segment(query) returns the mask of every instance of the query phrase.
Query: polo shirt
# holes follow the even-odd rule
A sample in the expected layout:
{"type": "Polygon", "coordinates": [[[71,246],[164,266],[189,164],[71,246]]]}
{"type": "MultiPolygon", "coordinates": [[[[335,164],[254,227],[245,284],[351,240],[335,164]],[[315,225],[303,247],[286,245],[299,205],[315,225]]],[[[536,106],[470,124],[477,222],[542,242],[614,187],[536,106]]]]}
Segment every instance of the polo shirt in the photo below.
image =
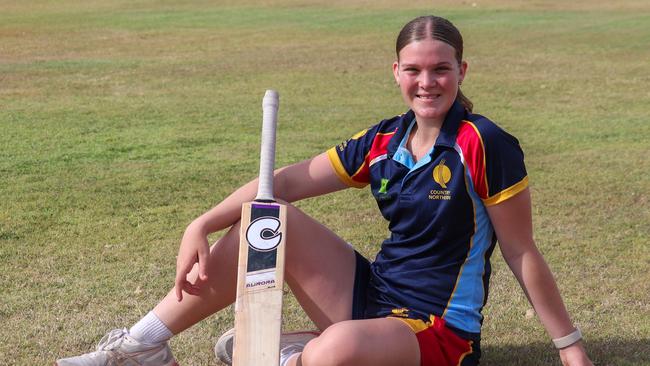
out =
{"type": "Polygon", "coordinates": [[[484,116],[467,112],[460,103],[455,102],[448,113],[435,143],[427,155],[416,162],[405,146],[410,132],[416,122],[413,111],[383,121],[356,134],[345,142],[328,150],[329,159],[339,178],[349,186],[361,188],[368,185],[384,218],[389,222],[390,236],[382,243],[381,248],[371,266],[367,317],[397,316],[428,321],[432,314],[442,318],[452,327],[472,335],[479,334],[483,318],[481,311],[487,299],[489,278],[491,273],[490,258],[496,243],[496,236],[486,210],[487,206],[498,204],[524,190],[528,184],[523,153],[517,140],[484,116]]]}

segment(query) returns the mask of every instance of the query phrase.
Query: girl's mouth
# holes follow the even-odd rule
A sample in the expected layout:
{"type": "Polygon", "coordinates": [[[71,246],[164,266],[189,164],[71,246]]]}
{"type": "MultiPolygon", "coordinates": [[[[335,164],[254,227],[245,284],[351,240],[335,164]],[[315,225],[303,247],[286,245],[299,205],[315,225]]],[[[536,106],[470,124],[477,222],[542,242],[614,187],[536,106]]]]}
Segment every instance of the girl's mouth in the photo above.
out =
{"type": "Polygon", "coordinates": [[[416,96],[418,99],[425,100],[434,100],[440,97],[440,94],[416,94],[416,96]]]}

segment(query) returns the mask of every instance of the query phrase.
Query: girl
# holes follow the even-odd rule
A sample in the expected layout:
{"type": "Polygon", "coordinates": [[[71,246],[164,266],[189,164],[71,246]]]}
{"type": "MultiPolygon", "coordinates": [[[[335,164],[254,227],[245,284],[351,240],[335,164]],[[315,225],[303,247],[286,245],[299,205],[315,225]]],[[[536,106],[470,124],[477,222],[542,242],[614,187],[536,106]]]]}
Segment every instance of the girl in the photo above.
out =
{"type": "MultiPolygon", "coordinates": [[[[467,71],[461,34],[450,22],[437,16],[418,17],[404,26],[397,39],[393,73],[408,109],[405,114],[382,121],[312,159],[280,169],[275,173],[275,197],[291,202],[348,188],[369,186],[383,216],[389,221],[390,234],[372,263],[357,253],[346,241],[292,205],[287,208],[286,280],[304,310],[322,332],[319,336],[305,338],[282,349],[281,365],[478,365],[480,356],[480,332],[491,269],[489,259],[498,239],[500,250],[558,349],[563,365],[591,365],[582,345],[580,331],[572,325],[551,273],[533,241],[530,196],[522,152],[516,139],[482,116],[472,113],[472,103],[459,91],[467,71]]],[[[174,288],[152,311],[129,330],[113,330],[101,341],[96,352],[57,361],[57,365],[102,365],[120,360],[143,365],[177,365],[165,341],[234,301],[240,210],[242,203],[253,200],[258,182],[249,182],[189,225],[180,244],[174,288]],[[207,235],[224,228],[229,232],[210,248],[207,235]]],[[[221,359],[228,361],[232,330],[217,345],[221,359]]]]}

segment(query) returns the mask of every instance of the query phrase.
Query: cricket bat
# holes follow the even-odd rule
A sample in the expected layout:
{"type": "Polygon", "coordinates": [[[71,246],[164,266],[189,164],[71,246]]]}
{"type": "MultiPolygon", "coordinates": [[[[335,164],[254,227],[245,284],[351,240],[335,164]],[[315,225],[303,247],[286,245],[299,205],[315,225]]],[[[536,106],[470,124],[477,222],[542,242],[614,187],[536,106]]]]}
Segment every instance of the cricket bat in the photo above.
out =
{"type": "Polygon", "coordinates": [[[273,175],[275,159],[275,140],[279,99],[278,93],[273,90],[267,90],[263,99],[263,120],[258,193],[253,202],[244,203],[242,207],[238,266],[237,291],[235,307],[235,333],[233,355],[233,366],[276,366],[279,362],[280,343],[282,316],[282,298],[283,292],[286,225],[286,206],[275,202],[273,194],[273,175]]]}

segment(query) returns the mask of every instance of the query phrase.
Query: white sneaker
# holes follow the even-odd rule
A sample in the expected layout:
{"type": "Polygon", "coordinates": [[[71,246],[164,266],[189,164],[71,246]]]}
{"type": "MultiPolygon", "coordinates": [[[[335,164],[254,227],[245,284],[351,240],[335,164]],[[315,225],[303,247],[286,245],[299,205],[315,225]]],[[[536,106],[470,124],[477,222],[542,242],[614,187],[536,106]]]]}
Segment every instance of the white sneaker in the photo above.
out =
{"type": "Polygon", "coordinates": [[[153,345],[141,343],[128,335],[127,329],[114,329],[107,334],[102,338],[97,346],[96,351],[71,358],[60,359],[56,361],[55,366],[145,366],[178,366],[166,342],[158,345],[153,345]]]}
{"type": "Polygon", "coordinates": [[[306,342],[302,344],[295,343],[291,344],[290,344],[280,350],[280,355],[279,366],[284,366],[292,355],[302,352],[305,346],[306,342]]]}
{"type": "MultiPolygon", "coordinates": [[[[283,333],[281,336],[280,349],[281,347],[281,360],[283,361],[294,353],[297,352],[301,352],[304,347],[310,340],[319,336],[319,333],[314,331],[300,331],[302,332],[283,333]]],[[[227,365],[232,365],[233,344],[235,333],[235,329],[233,328],[223,334],[218,340],[214,348],[215,356],[223,363],[227,365]]]]}

